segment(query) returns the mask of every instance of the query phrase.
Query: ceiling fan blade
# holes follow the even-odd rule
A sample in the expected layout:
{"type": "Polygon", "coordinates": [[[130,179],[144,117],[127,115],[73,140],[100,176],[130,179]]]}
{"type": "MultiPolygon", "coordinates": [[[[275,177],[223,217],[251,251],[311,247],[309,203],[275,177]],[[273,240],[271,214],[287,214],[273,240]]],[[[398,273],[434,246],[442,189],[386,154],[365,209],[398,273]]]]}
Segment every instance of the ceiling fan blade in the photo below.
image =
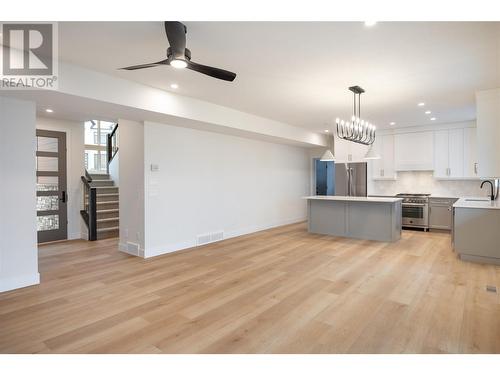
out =
{"type": "Polygon", "coordinates": [[[186,29],[185,25],[180,22],[174,21],[165,21],[165,29],[166,33],[174,58],[184,59],[185,55],[186,41],[186,29]]]}
{"type": "Polygon", "coordinates": [[[122,68],[119,69],[121,70],[135,70],[153,67],[163,65],[169,65],[168,59],[167,59],[154,63],[144,64],[131,66],[122,68]]]}
{"type": "Polygon", "coordinates": [[[236,74],[232,72],[217,68],[203,65],[195,63],[189,60],[187,63],[188,64],[186,68],[206,75],[223,80],[232,82],[236,78],[236,74]]]}

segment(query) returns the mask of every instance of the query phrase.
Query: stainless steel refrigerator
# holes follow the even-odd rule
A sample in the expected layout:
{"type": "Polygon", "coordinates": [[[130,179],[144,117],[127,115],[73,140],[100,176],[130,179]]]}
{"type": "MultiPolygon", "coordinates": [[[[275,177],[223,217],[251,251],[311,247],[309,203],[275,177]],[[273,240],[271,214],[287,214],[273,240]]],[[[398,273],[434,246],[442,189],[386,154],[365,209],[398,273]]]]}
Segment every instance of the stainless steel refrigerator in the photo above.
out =
{"type": "Polygon", "coordinates": [[[315,160],[316,182],[316,195],[328,195],[351,196],[367,196],[367,163],[335,163],[332,161],[325,161],[315,160]]]}
{"type": "Polygon", "coordinates": [[[360,162],[358,163],[335,163],[335,195],[342,196],[367,196],[367,162],[360,162]]]}

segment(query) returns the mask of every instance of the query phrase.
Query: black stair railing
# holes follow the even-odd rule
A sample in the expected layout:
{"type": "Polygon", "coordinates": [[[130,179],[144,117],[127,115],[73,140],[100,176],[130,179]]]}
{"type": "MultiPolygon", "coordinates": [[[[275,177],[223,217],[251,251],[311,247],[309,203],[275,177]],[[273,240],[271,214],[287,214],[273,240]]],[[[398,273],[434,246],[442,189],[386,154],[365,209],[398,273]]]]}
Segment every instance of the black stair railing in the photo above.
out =
{"type": "Polygon", "coordinates": [[[85,169],[85,176],[81,176],[81,180],[83,184],[83,208],[80,212],[83,219],[88,229],[88,240],[93,241],[97,240],[97,189],[91,186],[92,178],[85,169]]]}
{"type": "Polygon", "coordinates": [[[107,135],[107,161],[108,165],[113,159],[118,151],[118,134],[117,132],[118,128],[118,124],[116,124],[112,131],[112,132],[107,135]]]}

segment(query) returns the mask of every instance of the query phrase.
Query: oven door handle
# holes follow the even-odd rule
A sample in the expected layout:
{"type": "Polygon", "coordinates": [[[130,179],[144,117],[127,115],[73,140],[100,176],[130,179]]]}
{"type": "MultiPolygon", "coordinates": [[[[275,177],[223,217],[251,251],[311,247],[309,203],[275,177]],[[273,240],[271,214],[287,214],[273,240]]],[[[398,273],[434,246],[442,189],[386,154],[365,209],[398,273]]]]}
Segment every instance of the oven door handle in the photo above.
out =
{"type": "Polygon", "coordinates": [[[402,203],[402,206],[406,206],[419,207],[424,207],[428,205],[423,203],[422,204],[420,203],[402,203]]]}

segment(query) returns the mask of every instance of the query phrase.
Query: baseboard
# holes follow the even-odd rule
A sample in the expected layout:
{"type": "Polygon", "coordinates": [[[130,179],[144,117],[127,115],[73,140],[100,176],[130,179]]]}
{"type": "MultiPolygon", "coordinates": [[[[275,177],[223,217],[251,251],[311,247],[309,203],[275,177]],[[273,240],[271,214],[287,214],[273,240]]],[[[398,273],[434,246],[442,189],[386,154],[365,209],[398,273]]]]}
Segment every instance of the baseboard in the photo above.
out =
{"type": "Polygon", "coordinates": [[[227,239],[241,236],[249,234],[282,226],[287,225],[303,222],[303,221],[307,220],[305,216],[301,218],[299,218],[282,221],[267,224],[267,225],[254,226],[241,229],[233,231],[225,232],[224,239],[227,239]]]}
{"type": "MultiPolygon", "coordinates": [[[[270,223],[266,225],[260,225],[248,227],[232,231],[224,232],[224,240],[249,234],[278,227],[302,222],[306,220],[305,216],[300,218],[292,219],[270,223]]],[[[178,251],[197,247],[196,241],[194,240],[180,242],[161,246],[156,246],[153,248],[146,249],[144,252],[144,258],[150,258],[178,251]]]]}
{"type": "Polygon", "coordinates": [[[145,250],[144,258],[149,258],[162,255],[190,248],[196,247],[196,240],[187,241],[166,245],[168,246],[160,246],[148,249],[145,250]]]}
{"type": "Polygon", "coordinates": [[[37,273],[33,274],[18,276],[8,278],[4,278],[0,279],[0,292],[4,292],[16,289],[34,285],[40,284],[40,275],[37,271],[37,273]]]}
{"type": "Polygon", "coordinates": [[[130,255],[136,256],[144,258],[144,249],[140,248],[139,247],[138,251],[130,251],[127,245],[127,244],[122,243],[120,242],[118,246],[119,247],[119,251],[126,253],[130,255]]]}

